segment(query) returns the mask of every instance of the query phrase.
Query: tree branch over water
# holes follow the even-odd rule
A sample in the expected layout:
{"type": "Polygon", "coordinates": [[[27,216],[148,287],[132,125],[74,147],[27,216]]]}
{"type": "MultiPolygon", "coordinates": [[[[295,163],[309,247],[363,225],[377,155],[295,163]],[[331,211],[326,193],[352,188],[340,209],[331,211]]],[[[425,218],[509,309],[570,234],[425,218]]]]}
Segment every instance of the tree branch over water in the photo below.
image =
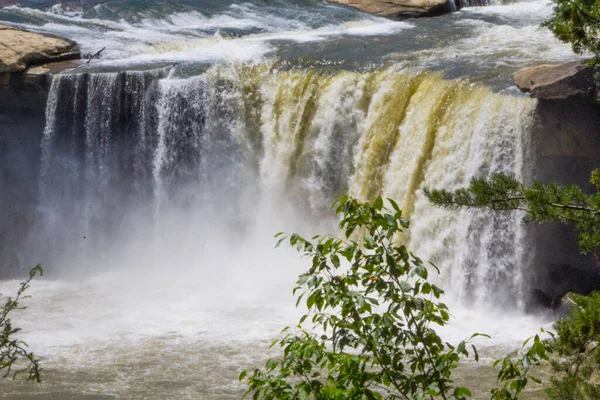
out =
{"type": "Polygon", "coordinates": [[[44,274],[40,264],[30,271],[28,279],[22,282],[15,298],[8,298],[0,311],[0,372],[3,372],[3,378],[11,377],[14,379],[21,375],[26,375],[28,381],[41,382],[41,370],[39,361],[32,352],[27,349],[27,344],[14,336],[22,330],[13,326],[10,316],[15,310],[22,310],[26,308],[20,305],[20,301],[29,298],[25,294],[35,276],[44,274]]]}
{"type": "Polygon", "coordinates": [[[473,178],[468,187],[454,191],[429,189],[424,190],[426,197],[436,205],[448,208],[478,208],[496,211],[525,211],[527,221],[538,223],[547,223],[558,222],[572,226],[579,233],[579,246],[583,253],[596,252],[600,249],[600,171],[595,170],[592,174],[590,181],[596,188],[596,193],[590,194],[585,192],[578,186],[563,186],[555,183],[545,184],[537,182],[530,186],[523,184],[511,175],[501,174],[494,174],[488,179],[473,178]]]}

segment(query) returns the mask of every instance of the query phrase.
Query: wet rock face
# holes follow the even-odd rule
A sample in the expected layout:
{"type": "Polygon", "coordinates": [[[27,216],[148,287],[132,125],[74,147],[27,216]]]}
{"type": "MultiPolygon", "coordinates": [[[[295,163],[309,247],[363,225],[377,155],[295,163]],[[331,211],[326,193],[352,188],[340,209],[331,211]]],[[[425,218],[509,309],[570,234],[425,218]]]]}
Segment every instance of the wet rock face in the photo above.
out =
{"type": "Polygon", "coordinates": [[[586,61],[577,61],[559,65],[541,65],[520,70],[514,76],[517,86],[522,90],[531,93],[531,97],[546,100],[565,100],[576,97],[583,98],[592,98],[595,94],[594,70],[586,66],[586,61]]]}
{"type": "Polygon", "coordinates": [[[0,73],[11,72],[21,72],[27,69],[29,66],[70,59],[75,59],[80,57],[80,53],[75,43],[69,40],[65,39],[42,35],[21,30],[10,26],[0,25],[0,73]]]}
{"type": "MultiPolygon", "coordinates": [[[[591,171],[600,167],[600,116],[599,94],[600,82],[595,82],[595,70],[582,60],[559,65],[542,65],[518,71],[515,75],[515,82],[520,89],[530,93],[531,97],[539,99],[533,133],[534,150],[532,154],[533,169],[531,179],[547,183],[554,182],[563,185],[578,185],[590,193],[596,190],[589,182],[591,171]]],[[[532,310],[538,307],[555,309],[560,303],[560,299],[568,292],[587,293],[600,288],[600,273],[596,260],[590,255],[584,255],[579,252],[577,234],[571,227],[557,223],[530,227],[530,234],[535,244],[535,257],[529,280],[531,292],[527,309],[532,310]]]]}
{"type": "MultiPolygon", "coordinates": [[[[567,100],[539,100],[536,110],[536,118],[533,130],[534,149],[532,156],[533,169],[531,178],[547,183],[554,182],[563,185],[578,185],[591,194],[597,189],[589,183],[591,171],[596,168],[600,168],[600,106],[587,99],[575,97],[567,100]]],[[[590,255],[581,254],[578,247],[578,236],[572,228],[566,225],[556,223],[530,226],[530,234],[535,245],[535,257],[528,282],[532,291],[531,299],[532,305],[555,308],[560,298],[569,292],[586,293],[600,288],[600,272],[597,261],[590,255]],[[539,293],[544,293],[553,305],[550,306],[539,293]]]]}
{"type": "MultiPolygon", "coordinates": [[[[0,74],[0,187],[2,191],[0,198],[0,270],[3,278],[22,276],[23,254],[18,251],[20,243],[27,238],[36,217],[35,213],[37,196],[41,154],[40,143],[45,124],[45,106],[48,93],[46,81],[28,79],[26,74],[0,74]]],[[[40,263],[45,260],[35,260],[40,263]]]]}
{"type": "Polygon", "coordinates": [[[411,17],[416,17],[438,15],[451,11],[447,0],[327,0],[328,2],[347,6],[355,8],[365,12],[384,17],[394,19],[401,19],[411,17]]]}

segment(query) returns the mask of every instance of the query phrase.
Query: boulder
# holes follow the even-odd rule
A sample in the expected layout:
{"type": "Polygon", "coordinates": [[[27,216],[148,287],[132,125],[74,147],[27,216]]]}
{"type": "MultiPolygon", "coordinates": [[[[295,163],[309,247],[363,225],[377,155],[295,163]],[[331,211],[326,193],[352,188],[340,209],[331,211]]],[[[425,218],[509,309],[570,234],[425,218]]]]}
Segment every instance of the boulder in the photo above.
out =
{"type": "Polygon", "coordinates": [[[355,8],[365,12],[384,17],[394,19],[401,19],[409,17],[431,16],[445,13],[451,10],[447,0],[326,0],[331,3],[338,4],[355,8]]]}
{"type": "Polygon", "coordinates": [[[575,300],[576,296],[572,293],[567,293],[560,301],[560,303],[556,309],[556,314],[557,318],[565,318],[569,316],[574,310],[580,307],[575,300]]]}
{"type": "Polygon", "coordinates": [[[0,25],[0,73],[7,72],[20,72],[25,70],[31,65],[35,65],[58,61],[80,58],[80,53],[75,43],[66,39],[38,34],[26,31],[10,26],[0,25]]]}
{"type": "Polygon", "coordinates": [[[515,73],[514,77],[517,85],[521,90],[531,93],[531,97],[546,100],[564,100],[575,97],[586,98],[590,98],[595,95],[594,70],[586,66],[586,61],[577,61],[559,65],[541,65],[530,68],[523,69],[515,73]]]}

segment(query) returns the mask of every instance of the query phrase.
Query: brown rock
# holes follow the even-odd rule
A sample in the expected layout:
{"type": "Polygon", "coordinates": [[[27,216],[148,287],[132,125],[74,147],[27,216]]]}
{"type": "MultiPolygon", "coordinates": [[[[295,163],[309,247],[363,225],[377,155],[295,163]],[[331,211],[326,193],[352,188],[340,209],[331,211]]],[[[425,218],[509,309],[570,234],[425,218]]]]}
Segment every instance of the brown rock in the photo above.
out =
{"type": "Polygon", "coordinates": [[[394,19],[400,19],[408,17],[414,17],[436,15],[451,11],[448,5],[448,0],[327,0],[328,2],[347,6],[355,8],[365,12],[384,17],[394,19]]]}
{"type": "Polygon", "coordinates": [[[14,27],[0,25],[0,73],[5,72],[17,72],[24,71],[28,66],[41,64],[56,61],[80,58],[80,53],[75,43],[70,40],[28,32],[14,27]]]}
{"type": "Polygon", "coordinates": [[[585,61],[577,61],[559,65],[541,65],[530,68],[526,68],[517,72],[514,76],[517,86],[522,90],[531,93],[531,97],[549,100],[562,100],[574,97],[582,97],[587,98],[592,96],[595,91],[594,72],[592,68],[587,67],[585,61]]]}

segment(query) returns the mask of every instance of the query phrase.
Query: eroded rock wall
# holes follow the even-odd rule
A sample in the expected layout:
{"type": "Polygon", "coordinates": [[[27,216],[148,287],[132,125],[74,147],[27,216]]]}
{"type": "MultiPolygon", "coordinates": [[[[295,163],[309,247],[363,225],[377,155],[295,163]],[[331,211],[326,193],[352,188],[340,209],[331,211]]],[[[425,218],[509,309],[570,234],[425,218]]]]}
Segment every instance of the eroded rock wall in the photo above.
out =
{"type": "Polygon", "coordinates": [[[23,257],[17,249],[22,248],[21,244],[28,239],[32,225],[38,193],[38,177],[40,169],[40,143],[45,124],[45,108],[48,91],[48,76],[29,77],[24,74],[0,74],[0,187],[2,191],[0,198],[0,256],[0,275],[4,278],[22,275],[21,269],[25,267],[21,261],[23,257]]]}
{"type": "Polygon", "coordinates": [[[35,33],[26,31],[13,27],[0,24],[0,73],[11,72],[22,72],[32,65],[37,65],[45,63],[80,58],[80,53],[76,44],[69,40],[35,33]]]}
{"type": "MultiPolygon", "coordinates": [[[[589,182],[591,170],[600,167],[600,106],[585,99],[572,98],[564,101],[539,100],[536,112],[536,121],[533,132],[534,146],[534,179],[544,182],[555,182],[565,185],[579,185],[592,193],[595,189],[589,182]]],[[[541,291],[554,299],[558,299],[570,291],[585,293],[600,288],[600,270],[592,255],[583,255],[578,251],[577,235],[572,228],[559,224],[530,226],[536,248],[536,254],[530,282],[532,289],[541,291]]]]}

